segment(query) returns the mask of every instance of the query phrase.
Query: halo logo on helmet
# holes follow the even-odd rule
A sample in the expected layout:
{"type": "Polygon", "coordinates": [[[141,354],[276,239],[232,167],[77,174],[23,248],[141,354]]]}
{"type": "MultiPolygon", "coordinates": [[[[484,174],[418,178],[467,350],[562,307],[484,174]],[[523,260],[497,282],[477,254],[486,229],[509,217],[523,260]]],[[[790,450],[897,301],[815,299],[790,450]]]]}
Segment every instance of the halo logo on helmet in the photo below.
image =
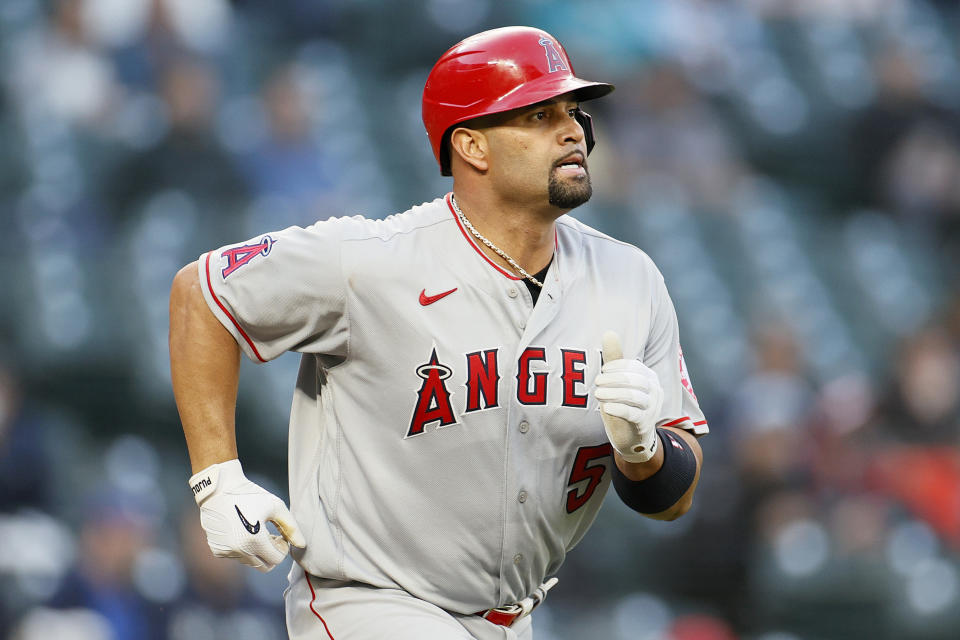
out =
{"type": "MultiPolygon", "coordinates": [[[[587,81],[577,77],[569,58],[561,43],[547,32],[532,27],[512,26],[485,31],[469,37],[452,47],[441,56],[431,70],[424,88],[422,100],[422,118],[435,157],[444,176],[452,175],[448,141],[450,132],[457,126],[478,117],[505,112],[549,100],[571,92],[579,102],[601,97],[611,92],[614,87],[609,83],[587,81]]],[[[594,140],[590,116],[578,109],[576,118],[583,128],[587,154],[593,148],[594,140]]]]}
{"type": "Polygon", "coordinates": [[[539,44],[543,46],[546,52],[548,67],[548,72],[552,73],[558,70],[569,70],[559,53],[554,45],[553,41],[545,37],[539,40],[539,44]]]}

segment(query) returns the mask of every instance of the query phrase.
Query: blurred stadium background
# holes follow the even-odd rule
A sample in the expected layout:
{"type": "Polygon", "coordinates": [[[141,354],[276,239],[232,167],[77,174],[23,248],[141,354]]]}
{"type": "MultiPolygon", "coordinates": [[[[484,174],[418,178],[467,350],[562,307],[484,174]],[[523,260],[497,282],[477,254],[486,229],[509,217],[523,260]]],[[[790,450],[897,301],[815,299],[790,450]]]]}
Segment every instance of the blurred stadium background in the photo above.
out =
{"type": "MultiPolygon", "coordinates": [[[[247,0],[3,0],[0,7],[0,218],[5,236],[0,256],[0,637],[89,639],[281,639],[284,567],[265,575],[210,558],[186,484],[188,461],[169,385],[166,342],[168,285],[177,269],[204,250],[270,230],[341,214],[385,215],[445,193],[419,119],[420,92],[430,65],[447,47],[471,32],[512,23],[548,29],[565,44],[581,75],[618,84],[613,96],[588,107],[597,120],[599,144],[591,159],[596,195],[576,216],[649,252],[664,273],[678,309],[688,365],[713,432],[703,442],[706,465],[694,511],[675,523],[645,521],[609,498],[596,526],[569,559],[547,604],[536,615],[537,639],[708,640],[946,639],[960,637],[960,42],[959,3],[927,0],[395,0],[247,0]]],[[[252,476],[285,497],[286,421],[297,357],[289,355],[266,367],[244,364],[238,421],[241,457],[252,476]]]]}

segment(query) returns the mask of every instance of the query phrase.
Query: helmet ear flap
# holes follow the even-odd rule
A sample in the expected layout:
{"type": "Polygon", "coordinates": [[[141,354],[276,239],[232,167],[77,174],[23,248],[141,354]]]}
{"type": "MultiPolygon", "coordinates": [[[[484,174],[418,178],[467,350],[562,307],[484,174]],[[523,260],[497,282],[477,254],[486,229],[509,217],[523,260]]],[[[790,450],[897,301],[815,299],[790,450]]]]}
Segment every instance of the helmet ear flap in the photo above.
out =
{"type": "Polygon", "coordinates": [[[581,126],[584,132],[584,136],[587,153],[589,155],[595,145],[595,138],[592,117],[581,109],[577,108],[574,116],[576,120],[581,126]]]}
{"type": "Polygon", "coordinates": [[[438,158],[441,170],[441,175],[447,177],[452,176],[450,150],[450,143],[452,127],[442,134],[441,143],[439,150],[439,158],[438,158]]]}

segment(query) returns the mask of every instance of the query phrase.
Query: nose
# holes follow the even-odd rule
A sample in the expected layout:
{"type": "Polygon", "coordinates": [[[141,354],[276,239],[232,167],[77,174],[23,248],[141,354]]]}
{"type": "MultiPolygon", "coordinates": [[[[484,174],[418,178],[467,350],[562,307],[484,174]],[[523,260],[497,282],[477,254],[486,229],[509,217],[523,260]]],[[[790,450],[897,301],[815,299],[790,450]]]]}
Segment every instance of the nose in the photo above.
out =
{"type": "Polygon", "coordinates": [[[582,142],[585,136],[584,130],[576,118],[568,117],[563,120],[563,124],[558,132],[558,138],[561,145],[564,146],[571,142],[576,144],[582,142]]]}

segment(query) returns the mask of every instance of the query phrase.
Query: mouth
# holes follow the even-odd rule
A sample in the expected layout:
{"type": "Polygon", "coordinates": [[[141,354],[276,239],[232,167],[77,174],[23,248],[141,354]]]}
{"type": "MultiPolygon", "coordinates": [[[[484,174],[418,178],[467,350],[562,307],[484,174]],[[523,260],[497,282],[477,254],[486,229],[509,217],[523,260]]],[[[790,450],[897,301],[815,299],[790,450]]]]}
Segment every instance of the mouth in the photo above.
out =
{"type": "Polygon", "coordinates": [[[578,151],[567,156],[555,163],[555,169],[561,174],[575,177],[586,176],[587,172],[586,167],[586,160],[583,154],[578,151]]]}

